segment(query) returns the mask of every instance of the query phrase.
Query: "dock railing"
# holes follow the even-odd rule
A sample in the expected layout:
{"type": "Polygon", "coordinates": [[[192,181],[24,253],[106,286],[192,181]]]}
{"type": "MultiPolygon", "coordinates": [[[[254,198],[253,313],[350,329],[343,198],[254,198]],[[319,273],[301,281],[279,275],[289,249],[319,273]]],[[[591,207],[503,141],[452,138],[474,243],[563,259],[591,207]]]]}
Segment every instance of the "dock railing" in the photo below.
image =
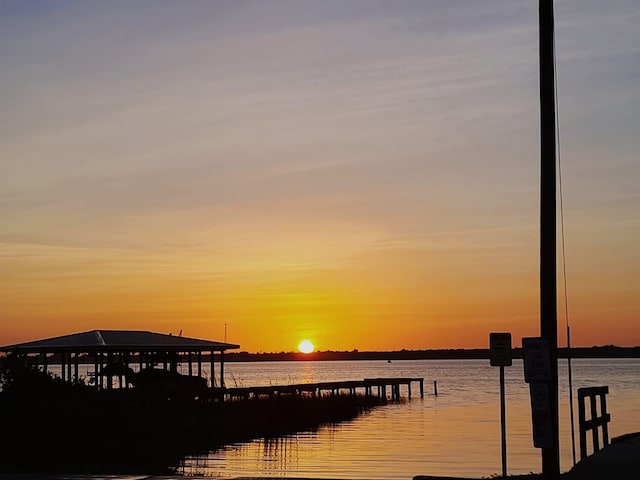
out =
{"type": "Polygon", "coordinates": [[[587,433],[590,429],[592,434],[593,454],[601,449],[600,444],[599,428],[602,427],[602,448],[609,444],[608,425],[611,419],[610,415],[607,411],[606,396],[609,392],[608,386],[578,388],[579,424],[580,450],[580,459],[584,459],[588,456],[587,441],[587,433]],[[590,418],[586,419],[586,399],[588,398],[590,402],[590,418]],[[598,413],[597,398],[600,397],[600,413],[598,413]]]}
{"type": "Polygon", "coordinates": [[[266,397],[272,397],[282,395],[305,395],[316,396],[345,394],[356,395],[358,390],[371,397],[375,386],[378,398],[387,400],[387,387],[390,387],[390,399],[395,402],[401,399],[401,386],[405,387],[409,400],[412,395],[411,383],[418,382],[420,397],[424,397],[424,378],[401,378],[367,378],[363,380],[310,383],[304,384],[277,385],[227,388],[221,389],[217,395],[222,399],[231,401],[251,398],[266,397]]]}

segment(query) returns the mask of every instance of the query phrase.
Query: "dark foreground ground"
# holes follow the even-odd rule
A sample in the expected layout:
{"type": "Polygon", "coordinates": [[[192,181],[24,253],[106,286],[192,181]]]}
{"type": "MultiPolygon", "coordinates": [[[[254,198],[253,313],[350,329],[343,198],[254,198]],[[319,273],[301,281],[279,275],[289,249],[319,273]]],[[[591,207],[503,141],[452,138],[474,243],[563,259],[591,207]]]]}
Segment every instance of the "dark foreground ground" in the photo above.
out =
{"type": "MultiPolygon", "coordinates": [[[[640,433],[635,433],[620,439],[603,450],[578,463],[571,471],[560,476],[561,480],[606,480],[610,479],[633,480],[640,478],[640,433]]],[[[25,480],[29,479],[38,480],[96,480],[106,476],[84,475],[44,475],[22,474],[0,474],[0,480],[25,480]]],[[[141,475],[129,477],[133,480],[176,480],[177,476],[159,476],[141,475]]],[[[457,477],[427,476],[416,476],[412,480],[471,480],[457,477]]],[[[538,474],[508,476],[516,480],[536,480],[545,478],[538,474]]],[[[266,478],[250,477],[236,477],[232,480],[267,480],[266,478]]],[[[269,480],[310,480],[312,479],[292,478],[269,477],[269,480]]],[[[406,478],[400,475],[399,478],[406,478]]]]}
{"type": "Polygon", "coordinates": [[[184,456],[203,454],[229,444],[261,438],[272,438],[302,431],[313,431],[324,425],[350,420],[380,404],[378,397],[337,395],[316,398],[293,396],[225,402],[195,400],[193,395],[143,394],[134,390],[99,391],[82,385],[71,385],[41,377],[0,392],[0,471],[12,478],[21,473],[29,474],[25,478],[34,478],[38,472],[88,474],[141,474],[142,479],[150,474],[172,475],[184,456]]]}

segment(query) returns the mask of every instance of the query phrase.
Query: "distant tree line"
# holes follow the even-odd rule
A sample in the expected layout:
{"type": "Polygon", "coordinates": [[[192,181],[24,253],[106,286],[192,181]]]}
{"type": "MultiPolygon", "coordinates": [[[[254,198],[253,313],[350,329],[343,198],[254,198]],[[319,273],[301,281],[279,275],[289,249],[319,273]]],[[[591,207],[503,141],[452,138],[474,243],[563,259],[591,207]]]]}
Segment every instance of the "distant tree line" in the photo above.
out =
{"type": "MultiPolygon", "coordinates": [[[[346,351],[319,351],[308,354],[296,352],[262,352],[256,353],[244,352],[227,352],[224,359],[229,362],[283,361],[334,361],[357,360],[376,360],[385,361],[392,360],[458,360],[489,359],[489,349],[446,349],[412,350],[403,349],[398,351],[360,351],[356,350],[346,351]]],[[[611,345],[605,346],[579,347],[571,349],[571,358],[640,358],[640,346],[632,347],[622,347],[611,345]]],[[[512,353],[514,359],[522,359],[522,348],[514,348],[512,353]]],[[[567,358],[567,349],[563,347],[558,350],[559,358],[567,358]]]]}

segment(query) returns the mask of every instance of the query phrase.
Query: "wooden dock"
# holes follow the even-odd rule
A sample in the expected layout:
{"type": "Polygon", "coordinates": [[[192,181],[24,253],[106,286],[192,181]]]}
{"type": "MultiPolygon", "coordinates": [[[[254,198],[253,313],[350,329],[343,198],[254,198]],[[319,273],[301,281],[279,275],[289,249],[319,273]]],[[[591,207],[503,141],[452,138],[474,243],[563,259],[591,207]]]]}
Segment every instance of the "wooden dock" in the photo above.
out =
{"type": "Polygon", "coordinates": [[[382,399],[388,399],[394,401],[401,400],[401,386],[405,386],[408,398],[412,397],[412,383],[418,383],[420,396],[424,398],[424,378],[366,378],[362,380],[313,383],[248,387],[235,387],[222,389],[219,393],[225,401],[232,401],[253,398],[276,397],[281,395],[298,396],[310,396],[314,397],[343,394],[355,395],[359,393],[368,396],[375,395],[382,399]],[[389,396],[386,395],[389,386],[389,396]]]}

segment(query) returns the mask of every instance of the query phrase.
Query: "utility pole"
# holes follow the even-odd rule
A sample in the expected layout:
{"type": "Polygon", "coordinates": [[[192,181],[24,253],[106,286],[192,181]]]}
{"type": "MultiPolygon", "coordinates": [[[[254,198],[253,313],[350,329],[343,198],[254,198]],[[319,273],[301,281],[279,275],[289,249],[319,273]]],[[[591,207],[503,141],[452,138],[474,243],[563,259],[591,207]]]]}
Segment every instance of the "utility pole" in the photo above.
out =
{"type": "Polygon", "coordinates": [[[540,317],[541,337],[548,341],[550,358],[550,371],[549,392],[552,447],[542,449],[542,470],[545,478],[556,478],[560,474],[559,451],[558,387],[557,348],[557,300],[556,251],[556,138],[555,83],[554,20],[554,0],[539,0],[539,40],[541,131],[541,187],[540,250],[540,317]]]}

